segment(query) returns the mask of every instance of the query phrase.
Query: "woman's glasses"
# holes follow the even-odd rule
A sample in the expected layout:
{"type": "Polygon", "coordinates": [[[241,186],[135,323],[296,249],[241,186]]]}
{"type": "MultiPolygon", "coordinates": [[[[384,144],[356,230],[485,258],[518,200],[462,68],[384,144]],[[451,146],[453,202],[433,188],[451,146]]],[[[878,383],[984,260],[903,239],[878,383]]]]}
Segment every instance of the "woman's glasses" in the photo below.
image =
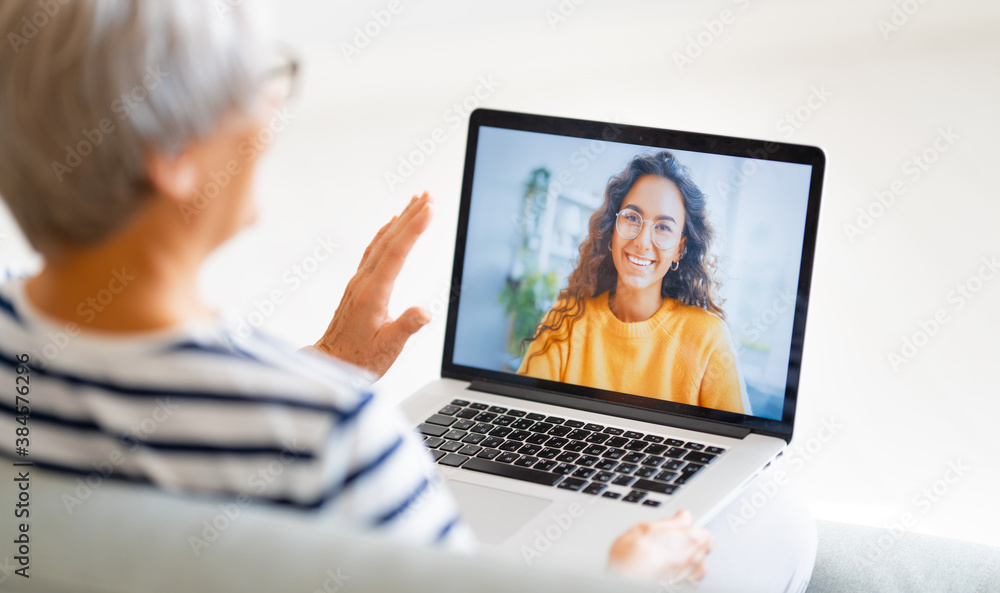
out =
{"type": "Polygon", "coordinates": [[[299,61],[288,53],[278,53],[272,57],[263,77],[264,86],[268,94],[283,102],[291,98],[295,93],[299,70],[299,61]]]}
{"type": "Polygon", "coordinates": [[[652,242],[659,250],[669,250],[678,244],[681,234],[673,229],[669,221],[661,220],[656,221],[643,219],[636,211],[629,209],[623,209],[616,216],[616,230],[620,237],[627,240],[635,239],[641,233],[644,223],[648,222],[652,223],[652,242]]]}

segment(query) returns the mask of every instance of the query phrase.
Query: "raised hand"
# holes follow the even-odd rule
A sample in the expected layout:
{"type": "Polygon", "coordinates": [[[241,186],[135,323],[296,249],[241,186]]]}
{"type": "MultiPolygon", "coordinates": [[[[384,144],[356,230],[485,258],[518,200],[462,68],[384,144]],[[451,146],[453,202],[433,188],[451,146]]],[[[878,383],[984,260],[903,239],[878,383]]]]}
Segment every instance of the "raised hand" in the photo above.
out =
{"type": "Polygon", "coordinates": [[[684,580],[699,581],[704,578],[707,570],[705,558],[712,548],[712,535],[706,530],[694,527],[690,513],[686,511],[679,511],[672,517],[635,525],[615,541],[610,551],[608,569],[620,575],[639,580],[663,580],[670,584],[675,584],[684,580]]]}

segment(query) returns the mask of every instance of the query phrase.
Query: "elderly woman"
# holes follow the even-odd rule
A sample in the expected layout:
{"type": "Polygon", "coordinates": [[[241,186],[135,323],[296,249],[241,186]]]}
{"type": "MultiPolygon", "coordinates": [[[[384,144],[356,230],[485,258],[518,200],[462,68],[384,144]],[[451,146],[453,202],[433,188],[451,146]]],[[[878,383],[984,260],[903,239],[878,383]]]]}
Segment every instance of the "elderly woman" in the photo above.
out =
{"type": "MultiPolygon", "coordinates": [[[[38,466],[78,474],[93,471],[167,490],[262,499],[312,512],[335,529],[376,530],[403,541],[466,549],[471,538],[448,491],[430,487],[434,469],[429,455],[399,413],[371,394],[367,385],[391,365],[409,336],[430,320],[427,312],[414,307],[394,320],[386,313],[392,285],[412,245],[431,220],[432,203],[427,194],[415,198],[375,236],[322,339],[302,353],[255,334],[237,341],[233,329],[200,300],[196,287],[198,271],[207,256],[254,220],[253,176],[260,154],[256,140],[280,115],[296,67],[291,60],[273,60],[243,4],[169,0],[78,0],[58,4],[58,13],[42,18],[35,0],[4,0],[0,5],[0,31],[14,32],[0,50],[0,193],[28,241],[45,259],[39,274],[0,285],[0,368],[6,376],[30,366],[32,401],[32,458],[38,466]],[[258,469],[276,460],[284,470],[271,480],[254,479],[258,469]]],[[[620,572],[641,577],[703,576],[711,537],[682,515],[633,528],[614,544],[609,563],[620,572]]],[[[0,408],[3,434],[12,434],[16,410],[0,408]]],[[[0,453],[14,458],[13,443],[5,440],[0,453]]]]}

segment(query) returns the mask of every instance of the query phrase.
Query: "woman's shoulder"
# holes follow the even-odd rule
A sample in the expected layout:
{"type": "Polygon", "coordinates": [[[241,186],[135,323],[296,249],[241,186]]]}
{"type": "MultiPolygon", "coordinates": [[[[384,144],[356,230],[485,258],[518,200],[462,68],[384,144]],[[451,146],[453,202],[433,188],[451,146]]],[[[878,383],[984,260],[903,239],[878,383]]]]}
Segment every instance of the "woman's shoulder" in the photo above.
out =
{"type": "Polygon", "coordinates": [[[673,321],[669,325],[687,332],[705,336],[710,339],[725,339],[727,330],[726,323],[722,317],[699,306],[689,305],[673,299],[667,299],[670,312],[667,318],[673,321]]]}

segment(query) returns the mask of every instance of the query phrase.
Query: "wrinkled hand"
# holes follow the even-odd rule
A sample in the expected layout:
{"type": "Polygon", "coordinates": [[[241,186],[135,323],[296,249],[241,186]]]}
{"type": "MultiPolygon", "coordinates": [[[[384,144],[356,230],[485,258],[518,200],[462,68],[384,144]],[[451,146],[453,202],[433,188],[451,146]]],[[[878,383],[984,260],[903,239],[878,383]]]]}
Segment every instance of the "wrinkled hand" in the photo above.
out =
{"type": "Polygon", "coordinates": [[[697,582],[704,578],[707,570],[705,558],[712,548],[712,535],[706,530],[694,527],[689,511],[679,511],[673,517],[635,525],[615,541],[610,550],[608,568],[619,575],[639,580],[665,580],[672,585],[686,579],[697,582]]]}
{"type": "Polygon", "coordinates": [[[323,336],[313,347],[322,352],[371,371],[380,378],[395,361],[409,337],[431,320],[429,313],[422,308],[412,307],[394,320],[388,314],[388,304],[395,281],[410,251],[417,239],[427,227],[432,217],[432,200],[426,191],[422,196],[413,198],[400,215],[396,216],[378,232],[362,257],[356,274],[347,285],[340,304],[323,336]]]}

